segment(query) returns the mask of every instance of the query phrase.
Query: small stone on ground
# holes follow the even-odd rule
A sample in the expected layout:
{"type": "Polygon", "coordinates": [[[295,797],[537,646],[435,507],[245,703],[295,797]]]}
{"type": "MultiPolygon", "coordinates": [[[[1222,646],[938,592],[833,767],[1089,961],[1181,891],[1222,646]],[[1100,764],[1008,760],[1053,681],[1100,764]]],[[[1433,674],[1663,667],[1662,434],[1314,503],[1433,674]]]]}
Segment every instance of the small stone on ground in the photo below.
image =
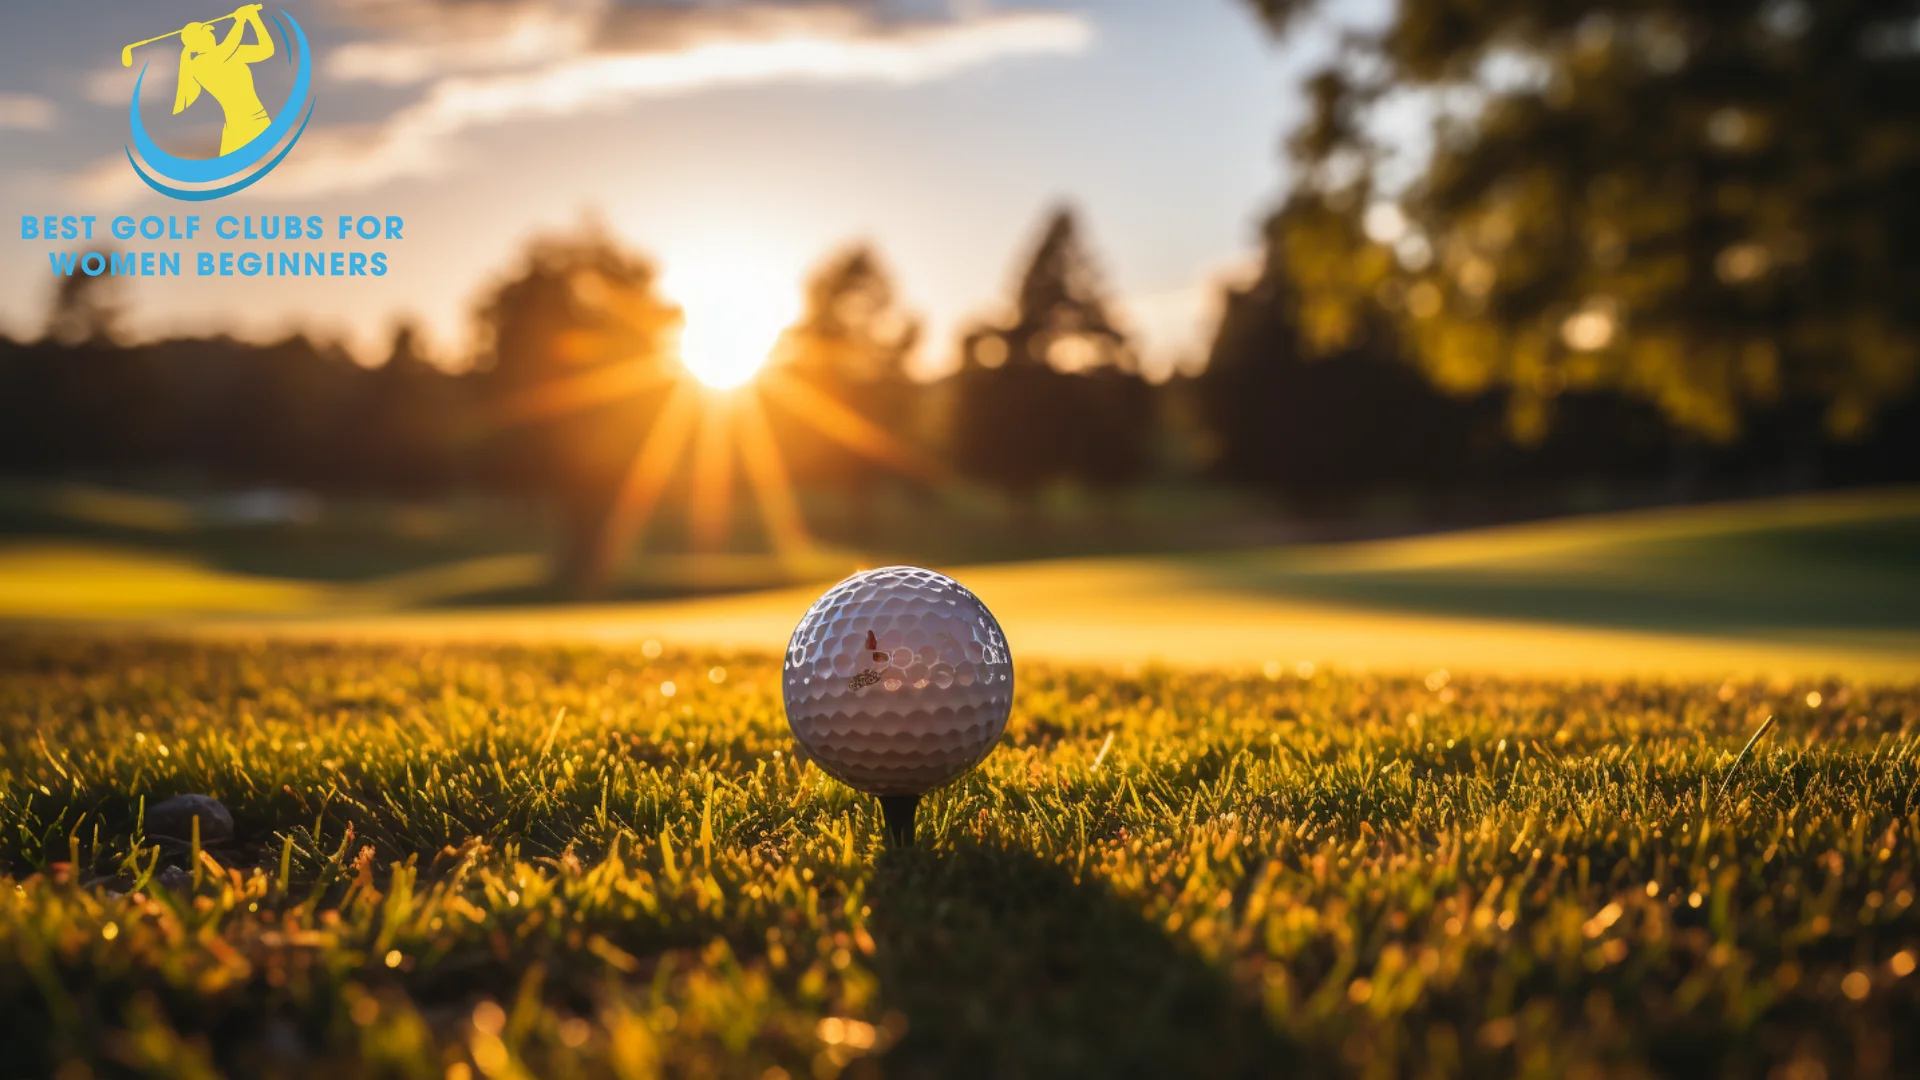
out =
{"type": "Polygon", "coordinates": [[[234,821],[228,809],[216,799],[203,794],[187,794],[170,798],[148,808],[145,819],[145,832],[150,838],[174,840],[183,843],[191,842],[193,835],[193,818],[199,817],[199,837],[203,847],[230,841],[234,835],[234,821]]]}

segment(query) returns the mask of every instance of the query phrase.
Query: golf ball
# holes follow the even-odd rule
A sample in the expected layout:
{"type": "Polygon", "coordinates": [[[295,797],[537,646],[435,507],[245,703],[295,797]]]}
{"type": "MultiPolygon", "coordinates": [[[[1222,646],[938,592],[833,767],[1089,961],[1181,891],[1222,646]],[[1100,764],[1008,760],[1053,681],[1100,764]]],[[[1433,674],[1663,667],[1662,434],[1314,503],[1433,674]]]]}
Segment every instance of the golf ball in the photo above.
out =
{"type": "Polygon", "coordinates": [[[1013,675],[1010,653],[1000,626],[984,604],[957,581],[929,570],[900,566],[860,572],[837,584],[811,606],[792,634],[784,667],[784,701],[792,735],[823,770],[854,788],[879,796],[916,796],[962,776],[983,760],[1006,728],[1012,704],[1013,675]]]}

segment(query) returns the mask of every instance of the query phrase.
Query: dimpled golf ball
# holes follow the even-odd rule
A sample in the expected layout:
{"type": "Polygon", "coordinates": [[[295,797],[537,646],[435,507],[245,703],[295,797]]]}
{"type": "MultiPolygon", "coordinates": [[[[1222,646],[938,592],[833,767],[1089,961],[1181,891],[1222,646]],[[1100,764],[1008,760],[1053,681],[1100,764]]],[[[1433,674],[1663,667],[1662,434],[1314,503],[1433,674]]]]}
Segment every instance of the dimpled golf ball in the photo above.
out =
{"type": "Polygon", "coordinates": [[[1000,626],[983,603],[955,580],[925,569],[900,566],[860,572],[837,584],[811,606],[792,634],[784,665],[784,700],[792,735],[823,770],[854,788],[879,796],[915,796],[960,777],[981,762],[1005,730],[1012,704],[1013,674],[1010,653],[1000,626]]]}

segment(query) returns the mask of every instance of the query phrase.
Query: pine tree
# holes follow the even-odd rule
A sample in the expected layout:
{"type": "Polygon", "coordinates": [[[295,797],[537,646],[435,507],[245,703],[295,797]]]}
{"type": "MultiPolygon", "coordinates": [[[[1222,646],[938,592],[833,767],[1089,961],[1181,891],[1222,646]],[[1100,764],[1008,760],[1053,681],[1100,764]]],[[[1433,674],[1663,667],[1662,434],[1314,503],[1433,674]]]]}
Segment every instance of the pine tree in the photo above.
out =
{"type": "Polygon", "coordinates": [[[1114,486],[1138,479],[1148,467],[1154,434],[1154,396],[1140,375],[1133,348],[1111,313],[1096,264],[1086,248],[1074,213],[1065,207],[1053,212],[1017,289],[1011,322],[979,324],[964,335],[961,371],[957,375],[953,436],[959,468],[976,478],[1001,487],[1028,504],[1048,482],[1070,479],[1099,486],[1114,486]]]}

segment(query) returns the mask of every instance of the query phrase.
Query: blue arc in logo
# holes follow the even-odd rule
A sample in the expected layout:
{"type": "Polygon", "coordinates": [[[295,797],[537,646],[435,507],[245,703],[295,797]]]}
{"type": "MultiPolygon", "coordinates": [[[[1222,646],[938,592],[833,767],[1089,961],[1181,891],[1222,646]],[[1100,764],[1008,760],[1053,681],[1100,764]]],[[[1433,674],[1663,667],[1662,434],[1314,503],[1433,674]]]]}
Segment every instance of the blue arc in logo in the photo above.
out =
{"type": "Polygon", "coordinates": [[[268,128],[236,151],[207,159],[189,159],[172,155],[160,148],[147,131],[140,116],[140,94],[147,68],[144,64],[128,110],[133,145],[125,150],[130,164],[144,183],[161,194],[185,201],[207,201],[240,191],[256,182],[284,159],[304,132],[313,110],[310,50],[302,26],[284,10],[272,16],[284,42],[290,29],[296,46],[289,50],[289,62],[296,64],[296,77],[285,104],[268,128]],[[205,184],[238,177],[234,183],[212,188],[177,187],[170,184],[205,184]],[[253,167],[279,146],[278,152],[257,168],[253,167]]]}

